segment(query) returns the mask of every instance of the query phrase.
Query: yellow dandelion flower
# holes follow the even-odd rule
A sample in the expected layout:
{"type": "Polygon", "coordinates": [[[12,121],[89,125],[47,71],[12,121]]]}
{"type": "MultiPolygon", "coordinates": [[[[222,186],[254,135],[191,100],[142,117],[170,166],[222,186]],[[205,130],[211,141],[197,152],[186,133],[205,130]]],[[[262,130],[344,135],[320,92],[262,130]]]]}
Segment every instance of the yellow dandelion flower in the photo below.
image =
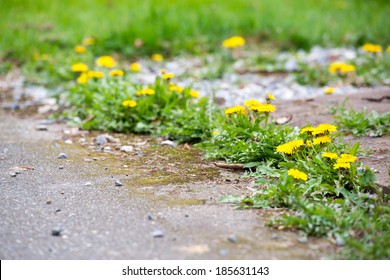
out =
{"type": "Polygon", "coordinates": [[[161,74],[163,74],[167,73],[167,70],[165,69],[161,69],[159,70],[161,74]]]}
{"type": "Polygon", "coordinates": [[[262,104],[261,103],[260,101],[251,99],[252,100],[247,100],[244,102],[244,106],[250,107],[254,106],[258,106],[262,104]]]}
{"type": "Polygon", "coordinates": [[[213,130],[213,135],[215,136],[220,134],[221,133],[217,130],[213,130]]]}
{"type": "Polygon", "coordinates": [[[300,134],[304,134],[305,133],[310,134],[314,132],[316,130],[314,129],[316,128],[312,127],[308,126],[310,127],[305,127],[300,130],[300,134]]]}
{"type": "Polygon", "coordinates": [[[179,93],[182,93],[184,90],[184,88],[177,85],[171,84],[169,88],[170,91],[175,91],[179,93]]]}
{"type": "Polygon", "coordinates": [[[88,37],[86,38],[82,41],[82,45],[87,46],[92,45],[96,43],[96,39],[93,37],[88,37]]]}
{"type": "Polygon", "coordinates": [[[199,98],[200,94],[199,92],[194,90],[190,90],[189,95],[190,93],[191,97],[195,98],[199,98]]]}
{"type": "Polygon", "coordinates": [[[143,89],[136,92],[137,95],[151,95],[155,94],[155,90],[150,88],[145,88],[147,89],[143,89]]]}
{"type": "Polygon", "coordinates": [[[79,54],[84,54],[86,52],[86,48],[84,46],[80,45],[76,45],[74,48],[74,51],[79,54]]]}
{"type": "Polygon", "coordinates": [[[151,58],[153,61],[159,62],[163,60],[163,56],[160,54],[155,53],[155,54],[152,55],[151,58]]]}
{"type": "Polygon", "coordinates": [[[139,72],[142,68],[142,66],[138,63],[132,63],[131,65],[130,63],[130,67],[129,65],[131,71],[134,72],[139,72]]]}
{"type": "Polygon", "coordinates": [[[334,93],[335,89],[336,88],[331,87],[328,87],[324,88],[324,93],[329,95],[334,93]]]}
{"type": "Polygon", "coordinates": [[[82,63],[75,63],[77,64],[73,64],[71,67],[72,72],[87,72],[88,70],[88,66],[86,64],[82,63]]]}
{"type": "Polygon", "coordinates": [[[124,71],[117,69],[115,70],[113,70],[109,72],[109,74],[111,77],[122,76],[124,75],[124,71]]]}
{"type": "Polygon", "coordinates": [[[270,94],[267,94],[267,99],[266,97],[267,101],[274,100],[275,100],[275,99],[274,95],[270,94]]]}
{"type": "Polygon", "coordinates": [[[110,56],[100,56],[96,61],[96,65],[99,66],[108,68],[112,68],[116,65],[116,61],[110,56]]]}
{"type": "Polygon", "coordinates": [[[137,104],[138,103],[134,100],[125,100],[122,102],[122,106],[127,107],[135,107],[137,104]]]}
{"type": "Polygon", "coordinates": [[[346,74],[350,72],[355,72],[356,70],[355,66],[351,64],[347,64],[342,62],[335,62],[331,64],[330,65],[328,69],[329,73],[334,74],[346,74]]]}
{"type": "Polygon", "coordinates": [[[304,143],[302,139],[297,139],[299,140],[293,140],[281,145],[280,145],[276,148],[276,152],[281,153],[291,154],[295,153],[298,148],[304,145],[304,143]]]}
{"type": "Polygon", "coordinates": [[[382,51],[382,46],[377,44],[367,43],[363,45],[362,48],[363,51],[371,53],[381,53],[382,51]]]}
{"type": "Polygon", "coordinates": [[[88,71],[87,74],[89,78],[95,78],[99,79],[104,77],[104,73],[99,71],[88,71]]]}
{"type": "Polygon", "coordinates": [[[289,169],[288,171],[288,175],[293,177],[293,178],[302,180],[307,181],[308,179],[308,178],[307,174],[296,169],[289,169]]]}
{"type": "Polygon", "coordinates": [[[339,156],[335,153],[329,152],[324,152],[323,154],[322,152],[322,157],[333,159],[337,159],[338,157],[339,156]]]}
{"type": "Polygon", "coordinates": [[[317,135],[329,133],[335,132],[337,131],[337,127],[331,124],[321,124],[316,127],[312,133],[313,135],[317,135]]]}
{"type": "Polygon", "coordinates": [[[162,78],[166,80],[170,80],[170,79],[174,78],[174,74],[172,73],[164,73],[163,75],[162,73],[162,78]]]}
{"type": "Polygon", "coordinates": [[[318,137],[313,140],[313,145],[317,145],[326,143],[330,143],[331,142],[331,138],[329,136],[326,135],[318,137]]]}
{"type": "Polygon", "coordinates": [[[338,162],[334,164],[333,167],[334,170],[341,169],[339,168],[349,169],[351,166],[349,162],[338,162]]]}
{"type": "Polygon", "coordinates": [[[89,78],[87,74],[88,73],[83,72],[77,79],[77,83],[82,84],[86,84],[88,82],[89,78]]]}
{"type": "Polygon", "coordinates": [[[390,45],[386,48],[386,52],[390,53],[390,45]]]}
{"type": "Polygon", "coordinates": [[[356,161],[357,158],[355,156],[348,154],[341,154],[339,160],[338,158],[338,162],[347,162],[351,163],[356,161]]]}
{"type": "Polygon", "coordinates": [[[274,105],[270,104],[261,104],[257,106],[251,106],[249,109],[256,112],[261,113],[266,113],[275,112],[276,108],[274,105]]]}
{"type": "Polygon", "coordinates": [[[222,46],[225,48],[235,48],[246,45],[245,44],[245,39],[243,37],[239,36],[233,36],[223,41],[222,46]]]}
{"type": "Polygon", "coordinates": [[[225,111],[225,113],[226,115],[237,114],[245,115],[246,114],[246,110],[244,106],[233,106],[235,107],[227,108],[225,111]]]}

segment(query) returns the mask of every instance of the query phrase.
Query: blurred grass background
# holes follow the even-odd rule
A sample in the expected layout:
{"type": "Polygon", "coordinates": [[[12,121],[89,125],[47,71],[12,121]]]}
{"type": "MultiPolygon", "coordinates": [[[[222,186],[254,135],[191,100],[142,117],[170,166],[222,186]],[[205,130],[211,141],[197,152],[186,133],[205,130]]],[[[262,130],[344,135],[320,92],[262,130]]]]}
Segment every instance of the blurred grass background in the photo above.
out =
{"type": "Polygon", "coordinates": [[[318,0],[314,1],[302,0],[181,0],[160,1],[154,0],[133,0],[129,1],[119,0],[0,0],[0,58],[22,61],[36,53],[52,53],[65,48],[71,48],[87,36],[95,36],[98,41],[96,52],[101,54],[116,51],[128,56],[143,55],[159,52],[169,55],[175,55],[183,52],[198,53],[219,49],[222,40],[233,35],[242,35],[254,42],[268,42],[280,48],[302,48],[307,49],[314,45],[331,46],[360,45],[369,41],[387,46],[390,42],[390,0],[318,0]],[[137,38],[143,41],[142,47],[135,47],[134,42],[137,38]]]}

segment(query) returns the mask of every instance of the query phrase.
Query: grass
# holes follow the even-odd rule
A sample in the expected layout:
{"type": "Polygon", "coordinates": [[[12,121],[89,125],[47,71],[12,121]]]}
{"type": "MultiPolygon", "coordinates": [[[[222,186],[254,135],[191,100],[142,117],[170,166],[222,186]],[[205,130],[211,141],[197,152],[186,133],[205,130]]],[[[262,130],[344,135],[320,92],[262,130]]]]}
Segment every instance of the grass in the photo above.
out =
{"type": "Polygon", "coordinates": [[[65,48],[69,48],[80,42],[85,36],[94,36],[98,39],[97,52],[102,54],[109,51],[116,51],[128,56],[150,54],[157,51],[167,55],[185,52],[198,53],[219,48],[221,41],[225,38],[235,34],[253,38],[257,42],[271,41],[281,47],[307,48],[315,44],[328,45],[362,44],[368,40],[385,45],[389,44],[390,15],[390,2],[383,0],[370,1],[356,0],[332,0],[310,1],[288,0],[275,1],[271,0],[255,1],[210,0],[172,1],[141,0],[125,1],[101,0],[97,1],[91,0],[46,1],[42,0],[2,0],[0,4],[1,15],[0,22],[1,37],[0,44],[0,57],[24,61],[36,52],[49,54],[65,48]],[[138,48],[133,43],[137,38],[142,40],[143,46],[138,48]]]}

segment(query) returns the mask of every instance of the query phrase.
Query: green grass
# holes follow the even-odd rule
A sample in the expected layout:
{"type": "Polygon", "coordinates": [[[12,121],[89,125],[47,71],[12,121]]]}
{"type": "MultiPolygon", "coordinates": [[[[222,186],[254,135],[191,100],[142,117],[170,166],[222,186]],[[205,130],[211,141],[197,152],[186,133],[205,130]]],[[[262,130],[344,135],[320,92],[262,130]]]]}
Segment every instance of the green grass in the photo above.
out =
{"type": "Polygon", "coordinates": [[[271,41],[281,47],[309,47],[315,44],[330,45],[360,44],[369,41],[386,45],[390,43],[390,17],[390,2],[383,0],[370,1],[356,0],[330,0],[310,1],[288,0],[264,0],[260,1],[250,0],[235,1],[231,0],[191,0],[183,1],[175,0],[167,1],[145,0],[120,1],[108,0],[70,0],[66,1],[24,0],[1,0],[0,5],[1,14],[0,23],[1,36],[0,45],[0,58],[24,60],[30,57],[34,52],[51,53],[60,49],[72,47],[86,36],[94,36],[98,38],[97,52],[102,53],[117,51],[129,56],[149,54],[158,51],[168,55],[183,52],[195,53],[217,49],[224,38],[235,34],[253,38],[257,42],[271,41]],[[145,44],[140,48],[133,47],[135,38],[140,38],[145,44]]]}

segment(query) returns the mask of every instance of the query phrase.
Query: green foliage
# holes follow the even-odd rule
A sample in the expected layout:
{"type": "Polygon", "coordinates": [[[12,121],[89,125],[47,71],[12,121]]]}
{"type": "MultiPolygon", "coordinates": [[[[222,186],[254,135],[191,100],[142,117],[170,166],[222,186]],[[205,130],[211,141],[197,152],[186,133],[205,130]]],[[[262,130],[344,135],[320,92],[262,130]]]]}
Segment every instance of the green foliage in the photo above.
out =
{"type": "Polygon", "coordinates": [[[275,153],[275,147],[280,144],[286,141],[293,130],[285,126],[276,125],[270,118],[269,113],[257,113],[250,110],[248,115],[237,113],[226,115],[215,130],[214,135],[210,140],[200,143],[199,146],[207,152],[205,156],[208,159],[223,159],[229,162],[236,162],[243,163],[264,161],[270,159],[281,159],[281,156],[275,153]]]}
{"type": "Polygon", "coordinates": [[[260,41],[270,40],[286,47],[307,48],[316,44],[325,45],[360,45],[368,41],[389,44],[390,22],[388,16],[390,8],[388,1],[337,0],[315,1],[284,0],[280,1],[267,0],[259,1],[194,0],[161,2],[156,0],[108,1],[78,0],[67,1],[66,6],[60,1],[46,1],[42,0],[28,1],[17,0],[0,1],[2,39],[0,43],[0,56],[24,60],[36,52],[52,54],[63,49],[69,48],[80,42],[85,35],[97,36],[98,42],[96,50],[101,54],[114,50],[126,55],[141,55],[162,52],[167,55],[188,52],[198,53],[219,48],[221,42],[224,38],[236,34],[254,37],[260,41]],[[137,38],[142,40],[144,46],[140,47],[134,43],[137,38]]]}
{"type": "Polygon", "coordinates": [[[336,120],[336,123],[343,131],[351,133],[355,136],[361,137],[362,136],[381,136],[386,133],[390,133],[390,112],[385,113],[381,115],[378,112],[374,111],[369,112],[365,109],[359,112],[352,109],[347,109],[345,106],[345,102],[336,107],[331,108],[331,112],[336,120]]]}

